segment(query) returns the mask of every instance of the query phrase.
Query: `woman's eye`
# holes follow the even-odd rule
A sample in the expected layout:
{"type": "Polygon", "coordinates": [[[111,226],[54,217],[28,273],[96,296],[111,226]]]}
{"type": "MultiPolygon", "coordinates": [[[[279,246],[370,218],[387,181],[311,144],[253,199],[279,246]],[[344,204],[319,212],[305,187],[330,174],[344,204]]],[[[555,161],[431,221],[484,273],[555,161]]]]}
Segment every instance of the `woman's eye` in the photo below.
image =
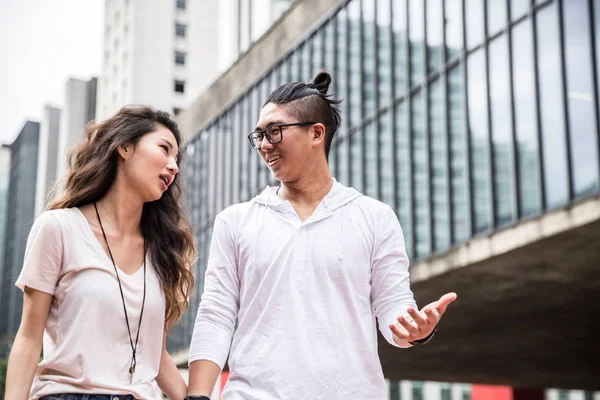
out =
{"type": "Polygon", "coordinates": [[[169,150],[167,146],[164,145],[160,147],[162,148],[168,153],[169,150]]]}

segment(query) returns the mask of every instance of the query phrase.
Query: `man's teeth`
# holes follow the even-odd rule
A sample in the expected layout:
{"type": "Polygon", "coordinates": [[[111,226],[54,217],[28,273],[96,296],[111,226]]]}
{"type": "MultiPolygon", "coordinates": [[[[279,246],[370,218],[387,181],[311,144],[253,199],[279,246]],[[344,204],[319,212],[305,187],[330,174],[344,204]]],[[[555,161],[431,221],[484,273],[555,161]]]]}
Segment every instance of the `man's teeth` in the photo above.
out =
{"type": "Polygon", "coordinates": [[[280,156],[275,156],[277,157],[270,158],[269,157],[268,162],[271,163],[281,158],[280,156]]]}

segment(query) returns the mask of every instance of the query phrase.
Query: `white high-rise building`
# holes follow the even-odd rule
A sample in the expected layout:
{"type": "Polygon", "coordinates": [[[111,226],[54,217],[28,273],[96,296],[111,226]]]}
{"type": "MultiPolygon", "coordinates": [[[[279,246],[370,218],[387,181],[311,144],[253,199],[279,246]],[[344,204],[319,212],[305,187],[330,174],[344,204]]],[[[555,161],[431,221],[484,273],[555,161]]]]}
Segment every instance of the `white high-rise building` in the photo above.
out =
{"type": "Polygon", "coordinates": [[[35,208],[34,215],[36,218],[44,211],[49,199],[48,198],[49,192],[57,178],[59,158],[62,154],[59,148],[60,129],[61,109],[47,104],[44,109],[43,119],[40,125],[40,129],[38,151],[38,159],[36,179],[35,202],[35,208]]]}
{"type": "Polygon", "coordinates": [[[96,117],[100,121],[113,114],[126,104],[146,104],[176,114],[190,103],[206,85],[214,79],[217,73],[217,28],[218,2],[214,0],[105,0],[105,19],[103,73],[99,80],[96,117]]]}
{"type": "Polygon", "coordinates": [[[103,73],[99,80],[96,118],[100,121],[115,113],[126,104],[146,104],[176,114],[187,106],[224,71],[255,41],[262,35],[290,4],[290,0],[105,0],[103,73]]]}

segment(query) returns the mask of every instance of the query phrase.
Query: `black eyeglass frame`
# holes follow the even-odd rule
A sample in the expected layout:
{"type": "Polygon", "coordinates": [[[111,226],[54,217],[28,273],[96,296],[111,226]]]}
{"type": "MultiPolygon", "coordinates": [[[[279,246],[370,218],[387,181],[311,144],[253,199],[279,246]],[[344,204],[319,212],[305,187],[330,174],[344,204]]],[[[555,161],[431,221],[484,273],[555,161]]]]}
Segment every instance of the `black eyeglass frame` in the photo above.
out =
{"type": "Polygon", "coordinates": [[[254,134],[259,133],[263,135],[263,138],[266,137],[269,143],[274,144],[280,143],[283,139],[283,128],[287,127],[296,126],[306,126],[316,124],[316,122],[296,122],[298,123],[278,124],[273,124],[268,126],[263,130],[257,130],[253,131],[248,135],[248,139],[253,149],[257,151],[260,146],[256,147],[253,142],[252,137],[254,134]],[[273,127],[277,127],[280,132],[280,139],[276,141],[273,141],[267,131],[273,127]]]}

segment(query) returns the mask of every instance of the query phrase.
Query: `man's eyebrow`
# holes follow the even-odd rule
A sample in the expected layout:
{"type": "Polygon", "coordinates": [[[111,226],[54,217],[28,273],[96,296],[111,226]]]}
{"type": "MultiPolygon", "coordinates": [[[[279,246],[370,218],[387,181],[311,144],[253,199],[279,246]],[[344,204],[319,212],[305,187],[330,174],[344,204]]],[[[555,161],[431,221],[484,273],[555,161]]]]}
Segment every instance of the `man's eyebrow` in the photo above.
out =
{"type": "MultiPolygon", "coordinates": [[[[266,127],[263,129],[265,129],[273,125],[283,124],[284,122],[280,120],[275,120],[267,123],[266,127]]],[[[263,130],[260,126],[256,126],[255,131],[261,131],[263,130]]]]}

